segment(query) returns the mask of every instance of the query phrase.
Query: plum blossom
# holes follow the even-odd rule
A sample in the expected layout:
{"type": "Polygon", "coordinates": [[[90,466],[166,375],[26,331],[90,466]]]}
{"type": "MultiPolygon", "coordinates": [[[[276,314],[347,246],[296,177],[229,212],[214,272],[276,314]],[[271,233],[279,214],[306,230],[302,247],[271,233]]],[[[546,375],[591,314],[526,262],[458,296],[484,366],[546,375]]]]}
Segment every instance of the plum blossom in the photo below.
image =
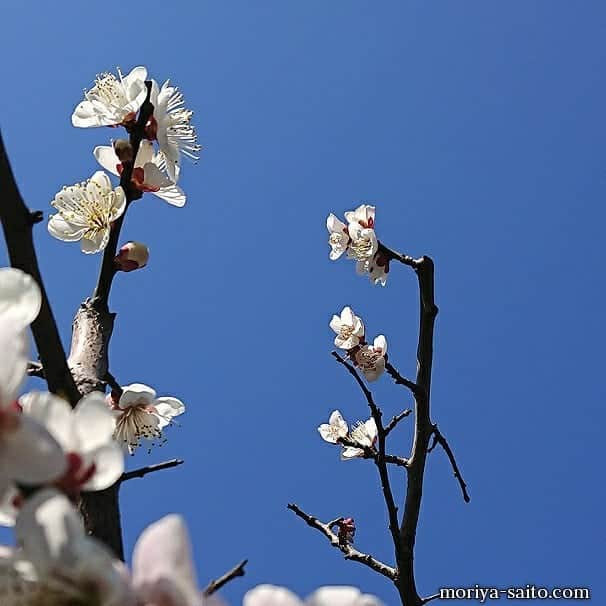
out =
{"type": "Polygon", "coordinates": [[[355,315],[350,307],[346,305],[339,316],[334,314],[330,322],[330,327],[336,334],[334,345],[342,349],[349,350],[357,346],[364,337],[364,325],[361,319],[355,315]]]}
{"type": "Polygon", "coordinates": [[[27,604],[34,606],[91,606],[135,606],[136,602],[126,570],[101,543],[86,534],[81,519],[65,496],[52,489],[42,489],[26,501],[18,515],[15,530],[17,541],[21,548],[13,556],[18,556],[22,563],[20,567],[14,566],[12,571],[32,583],[30,590],[33,594],[27,604]]]}
{"type": "Polygon", "coordinates": [[[154,441],[163,441],[162,430],[172,423],[172,419],[186,411],[182,401],[172,397],[156,397],[156,392],[149,386],[136,383],[123,387],[122,394],[116,399],[112,394],[110,404],[115,416],[115,423],[114,438],[121,443],[132,455],[143,439],[154,441]]]}
{"type": "Polygon", "coordinates": [[[145,267],[147,265],[149,258],[149,250],[145,244],[139,242],[129,241],[120,248],[117,255],[113,258],[116,266],[120,271],[128,272],[145,267]]]}
{"type": "Polygon", "coordinates": [[[140,66],[134,68],[128,75],[124,76],[118,67],[118,79],[112,73],[103,73],[96,77],[94,86],[89,90],[84,92],[85,99],[75,109],[72,115],[72,124],[76,127],[83,127],[116,126],[131,122],[147,96],[147,89],[145,83],[147,76],[147,71],[145,67],[140,66]]]}
{"type": "Polygon", "coordinates": [[[360,275],[367,275],[372,283],[376,285],[386,286],[387,277],[389,270],[389,258],[381,251],[377,251],[372,258],[362,261],[358,261],[356,265],[356,272],[360,275]]]}
{"type": "Polygon", "coordinates": [[[0,268],[0,318],[16,332],[25,329],[38,315],[41,304],[41,293],[37,284],[31,276],[20,270],[10,267],[0,268]]]}
{"type": "Polygon", "coordinates": [[[387,350],[387,343],[386,339],[383,335],[379,335],[374,340],[373,345],[367,344],[362,346],[356,350],[353,357],[355,365],[359,367],[367,380],[371,382],[376,380],[384,373],[386,360],[385,357],[387,350]]]}
{"type": "Polygon", "coordinates": [[[201,606],[202,602],[192,558],[192,551],[187,529],[183,520],[180,516],[173,514],[165,517],[147,527],[140,536],[134,548],[132,565],[133,585],[141,601],[148,606],[201,606]]]}
{"type": "Polygon", "coordinates": [[[81,248],[84,253],[96,253],[104,249],[108,242],[112,223],[122,215],[126,206],[126,199],[123,189],[119,186],[113,189],[108,176],[102,171],[98,171],[87,181],[63,188],[55,196],[51,204],[59,213],[50,216],[48,228],[51,235],[63,241],[81,241],[81,248]]]}
{"type": "MultiPolygon", "coordinates": [[[[183,190],[175,184],[175,180],[170,178],[164,173],[165,165],[163,156],[159,153],[154,153],[153,144],[145,139],[140,145],[136,158],[131,180],[134,187],[143,192],[150,192],[173,206],[182,207],[186,201],[186,196],[183,190]]],[[[123,165],[117,154],[114,146],[97,146],[93,152],[96,159],[103,168],[114,175],[122,175],[123,165]]]]}
{"type": "MultiPolygon", "coordinates": [[[[376,441],[378,434],[376,424],[372,417],[364,422],[359,422],[355,425],[350,434],[350,439],[363,447],[373,447],[376,441]]],[[[347,446],[343,448],[341,455],[342,460],[350,460],[359,457],[364,457],[365,453],[363,448],[359,448],[351,446],[347,446]]]]}
{"type": "Polygon", "coordinates": [[[255,587],[244,595],[243,606],[384,606],[376,597],[366,594],[362,594],[358,588],[347,586],[328,586],[319,588],[303,601],[291,591],[283,587],[266,584],[255,587]]]}
{"type": "Polygon", "coordinates": [[[89,491],[103,490],[114,484],[119,478],[124,470],[124,461],[121,447],[112,439],[115,426],[114,416],[107,406],[104,395],[99,392],[93,392],[83,397],[73,410],[65,400],[49,393],[31,392],[21,397],[19,401],[25,415],[41,423],[62,447],[68,462],[66,474],[56,483],[68,496],[76,497],[80,490],[89,491]]]}
{"type": "Polygon", "coordinates": [[[345,438],[349,432],[347,423],[343,418],[339,410],[335,410],[330,415],[328,424],[322,424],[317,428],[323,440],[332,444],[337,444],[341,438],[345,438]]]}
{"type": "Polygon", "coordinates": [[[328,257],[332,260],[338,259],[347,249],[350,239],[348,233],[347,226],[332,213],[330,213],[326,221],[326,225],[329,232],[329,243],[331,250],[328,257]]]}
{"type": "Polygon", "coordinates": [[[152,79],[152,86],[150,100],[154,107],[153,115],[146,129],[148,139],[157,140],[165,165],[168,175],[173,182],[177,182],[180,171],[180,153],[194,160],[198,159],[197,153],[202,149],[197,143],[197,136],[194,126],[190,123],[193,112],[183,107],[184,99],[182,94],[177,87],[170,86],[169,79],[160,88],[156,81],[152,79]]]}

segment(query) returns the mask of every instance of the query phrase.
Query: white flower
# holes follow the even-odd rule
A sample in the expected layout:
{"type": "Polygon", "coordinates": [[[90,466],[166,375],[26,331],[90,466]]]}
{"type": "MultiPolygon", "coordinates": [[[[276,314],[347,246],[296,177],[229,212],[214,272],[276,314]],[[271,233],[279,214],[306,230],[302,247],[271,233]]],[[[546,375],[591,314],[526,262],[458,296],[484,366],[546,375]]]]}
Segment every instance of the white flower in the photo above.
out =
{"type": "Polygon", "coordinates": [[[25,415],[36,420],[44,426],[62,447],[69,464],[65,475],[57,484],[66,494],[76,496],[80,490],[89,491],[103,490],[114,484],[119,478],[124,470],[124,465],[122,449],[113,439],[115,424],[114,416],[107,406],[104,395],[100,392],[93,392],[83,397],[73,410],[65,400],[49,393],[31,392],[21,397],[19,401],[25,415]]]}
{"type": "Polygon", "coordinates": [[[358,261],[356,265],[356,270],[359,275],[367,275],[372,283],[376,285],[380,283],[381,287],[386,285],[389,268],[389,259],[378,250],[371,259],[367,259],[362,261],[358,261]]]}
{"type": "MultiPolygon", "coordinates": [[[[364,422],[359,422],[355,425],[350,434],[350,439],[363,447],[369,447],[374,446],[378,434],[376,424],[372,417],[364,422]]],[[[345,446],[341,454],[341,458],[344,460],[349,460],[353,458],[365,456],[363,448],[358,448],[350,446],[345,446]]]]}
{"type": "Polygon", "coordinates": [[[318,427],[318,430],[322,438],[326,441],[333,444],[337,444],[340,438],[345,438],[348,433],[348,427],[339,410],[334,410],[330,416],[328,424],[323,424],[318,427]]]}
{"type": "Polygon", "coordinates": [[[132,121],[147,95],[147,90],[145,83],[147,76],[147,71],[145,67],[135,67],[127,76],[123,76],[118,68],[119,79],[110,73],[103,73],[96,78],[93,88],[84,92],[85,98],[75,109],[72,115],[72,124],[76,127],[87,127],[114,126],[132,121]]]}
{"type": "Polygon", "coordinates": [[[193,112],[183,107],[184,101],[182,93],[176,87],[170,86],[168,80],[160,87],[153,79],[150,100],[154,107],[153,115],[147,128],[148,138],[152,140],[157,140],[166,165],[166,169],[169,176],[174,182],[178,181],[180,169],[179,161],[181,153],[193,160],[198,160],[197,152],[201,149],[196,140],[196,130],[190,123],[193,112]]]}
{"type": "Polygon", "coordinates": [[[347,250],[348,257],[360,261],[365,261],[373,257],[378,249],[378,241],[373,228],[366,228],[357,223],[349,223],[348,230],[351,241],[347,250]]]}
{"type": "Polygon", "coordinates": [[[387,351],[387,343],[386,339],[383,335],[379,335],[374,340],[373,345],[364,345],[357,350],[354,355],[354,362],[361,370],[368,381],[374,381],[378,379],[385,370],[385,355],[387,351]]]}
{"type": "Polygon", "coordinates": [[[329,254],[330,260],[337,260],[346,250],[350,239],[348,233],[347,226],[342,222],[332,213],[327,217],[326,225],[329,232],[329,244],[331,247],[331,251],[329,254]]]}
{"type": "Polygon", "coordinates": [[[28,354],[27,340],[24,332],[15,333],[13,325],[6,325],[6,319],[2,318],[0,322],[0,351],[2,351],[2,363],[0,369],[0,501],[5,500],[7,491],[12,490],[15,482],[26,485],[36,485],[55,479],[63,474],[66,468],[66,461],[60,446],[42,425],[22,414],[19,406],[16,401],[17,392],[24,379],[27,366],[28,354]]]}
{"type": "Polygon", "coordinates": [[[0,268],[0,317],[17,332],[27,327],[38,315],[41,304],[41,293],[37,284],[31,276],[18,269],[6,267],[8,268],[0,268]]]}
{"type": "Polygon", "coordinates": [[[201,599],[192,558],[189,536],[183,520],[180,516],[172,514],[165,517],[147,527],[140,536],[134,548],[132,570],[134,587],[142,603],[157,606],[201,606],[201,599]]]}
{"type": "Polygon", "coordinates": [[[287,588],[266,584],[256,587],[245,594],[243,601],[243,606],[383,606],[381,602],[373,596],[361,593],[357,588],[346,586],[328,586],[320,588],[303,601],[287,588]]]}
{"type": "Polygon", "coordinates": [[[362,320],[354,314],[350,307],[346,305],[343,309],[340,316],[334,315],[331,320],[329,326],[337,335],[334,341],[335,346],[347,350],[351,349],[359,344],[364,335],[364,326],[362,320]]]}
{"type": "Polygon", "coordinates": [[[344,213],[345,218],[349,224],[356,223],[365,228],[374,229],[375,219],[375,207],[370,205],[362,204],[353,211],[348,211],[344,213]]]}
{"type": "Polygon", "coordinates": [[[115,439],[124,444],[131,454],[141,445],[141,439],[153,440],[163,440],[162,430],[172,423],[172,418],[185,412],[185,407],[180,400],[170,397],[164,397],[156,398],[156,393],[152,388],[142,384],[132,384],[124,387],[118,402],[112,402],[116,422],[114,434],[115,439]]]}
{"type": "Polygon", "coordinates": [[[117,255],[114,257],[114,261],[119,270],[126,272],[128,272],[145,267],[147,265],[149,258],[149,248],[144,244],[139,242],[129,241],[120,248],[117,255]]]}
{"type": "Polygon", "coordinates": [[[123,567],[99,541],[86,535],[81,519],[65,496],[52,489],[44,489],[27,499],[18,516],[15,529],[17,541],[21,548],[20,556],[31,564],[39,592],[39,601],[32,600],[29,604],[49,606],[91,606],[134,606],[135,599],[123,567]]]}
{"type": "MultiPolygon", "coordinates": [[[[135,162],[131,180],[134,186],[141,191],[150,192],[174,206],[181,207],[186,203],[186,196],[182,189],[160,169],[165,165],[163,157],[159,154],[154,154],[153,145],[150,141],[143,140],[140,145],[135,162]]],[[[121,175],[123,166],[113,146],[97,146],[93,152],[96,159],[104,169],[115,175],[121,175]]]]}
{"type": "Polygon", "coordinates": [[[49,233],[62,241],[76,241],[81,240],[81,248],[84,253],[96,253],[105,248],[109,239],[111,224],[122,215],[125,209],[126,201],[123,189],[119,186],[113,189],[107,175],[101,171],[97,171],[88,181],[63,188],[55,197],[51,205],[58,210],[58,214],[51,215],[48,226],[49,233]]]}

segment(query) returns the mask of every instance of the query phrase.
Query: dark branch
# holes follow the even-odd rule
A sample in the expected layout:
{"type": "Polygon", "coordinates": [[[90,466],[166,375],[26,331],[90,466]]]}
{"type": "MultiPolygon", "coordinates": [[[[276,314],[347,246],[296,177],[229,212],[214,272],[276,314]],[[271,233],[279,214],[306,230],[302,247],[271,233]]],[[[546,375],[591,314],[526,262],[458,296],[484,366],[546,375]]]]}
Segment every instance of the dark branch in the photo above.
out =
{"type": "Polygon", "coordinates": [[[111,388],[112,392],[116,392],[118,395],[122,395],[123,390],[121,386],[117,381],[113,375],[108,371],[107,371],[105,375],[105,381],[110,388],[111,388]]]}
{"type": "Polygon", "coordinates": [[[344,555],[346,559],[355,561],[363,564],[393,581],[396,581],[396,569],[381,562],[372,556],[359,551],[346,542],[340,541],[338,535],[330,529],[337,521],[327,524],[323,523],[315,517],[310,515],[303,511],[295,504],[290,504],[286,507],[307,523],[310,527],[314,528],[323,534],[329,541],[332,546],[340,550],[344,555]]]}
{"type": "Polygon", "coordinates": [[[39,219],[39,213],[31,213],[25,204],[18,190],[1,136],[0,137],[0,182],[2,186],[2,198],[0,206],[0,214],[11,265],[29,274],[39,285],[42,296],[42,302],[40,313],[31,326],[41,362],[45,370],[45,377],[50,391],[66,398],[74,405],[79,401],[80,395],[67,364],[66,356],[40,273],[33,241],[32,227],[39,219]]]}
{"type": "Polygon", "coordinates": [[[393,417],[390,421],[385,427],[385,435],[388,436],[391,431],[396,427],[401,420],[408,416],[412,413],[412,409],[406,409],[401,413],[393,417]]]}
{"type": "Polygon", "coordinates": [[[394,368],[392,364],[386,361],[385,368],[387,372],[392,378],[396,384],[402,385],[409,389],[413,394],[417,393],[419,389],[416,383],[404,377],[394,368]]]}
{"type": "Polygon", "coordinates": [[[470,497],[467,491],[467,487],[465,482],[463,479],[455,459],[454,454],[443,434],[439,431],[438,427],[435,423],[433,426],[433,432],[435,443],[439,443],[447,455],[452,467],[456,479],[458,480],[463,496],[465,502],[470,502],[470,497]]]}
{"type": "MultiPolygon", "coordinates": [[[[356,448],[362,451],[364,455],[360,458],[368,459],[372,459],[376,464],[380,455],[376,448],[362,444],[350,438],[346,437],[344,438],[339,438],[338,443],[348,447],[356,448]]],[[[386,454],[383,457],[386,463],[402,467],[407,467],[409,461],[403,457],[386,454]]]]}
{"type": "Polygon", "coordinates": [[[421,600],[421,604],[422,606],[436,599],[440,599],[440,594],[438,593],[425,598],[422,598],[421,600]]]}
{"type": "Polygon", "coordinates": [[[180,459],[172,459],[161,463],[147,466],[123,473],[119,481],[121,483],[136,478],[141,478],[151,473],[183,465],[184,461],[180,459]]]}
{"type": "Polygon", "coordinates": [[[383,256],[387,258],[387,261],[394,260],[410,267],[416,270],[421,264],[424,258],[416,259],[410,256],[400,253],[389,248],[380,242],[379,244],[378,252],[382,253],[383,256]]]}
{"type": "Polygon", "coordinates": [[[226,584],[235,578],[240,577],[245,575],[244,567],[248,562],[248,560],[243,560],[233,568],[217,579],[210,582],[203,592],[203,596],[209,596],[213,594],[226,584]]]}

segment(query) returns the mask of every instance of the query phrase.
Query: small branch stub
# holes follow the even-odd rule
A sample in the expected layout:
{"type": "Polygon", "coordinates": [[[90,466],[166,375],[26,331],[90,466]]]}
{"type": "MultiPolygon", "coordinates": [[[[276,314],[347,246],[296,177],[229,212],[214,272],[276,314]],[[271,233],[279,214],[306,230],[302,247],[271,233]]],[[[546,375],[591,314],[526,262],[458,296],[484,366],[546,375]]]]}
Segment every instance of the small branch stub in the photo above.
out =
{"type": "Polygon", "coordinates": [[[209,596],[213,594],[230,581],[234,579],[245,575],[245,571],[244,569],[249,560],[245,559],[223,575],[217,579],[210,582],[203,592],[203,596],[209,596]]]}

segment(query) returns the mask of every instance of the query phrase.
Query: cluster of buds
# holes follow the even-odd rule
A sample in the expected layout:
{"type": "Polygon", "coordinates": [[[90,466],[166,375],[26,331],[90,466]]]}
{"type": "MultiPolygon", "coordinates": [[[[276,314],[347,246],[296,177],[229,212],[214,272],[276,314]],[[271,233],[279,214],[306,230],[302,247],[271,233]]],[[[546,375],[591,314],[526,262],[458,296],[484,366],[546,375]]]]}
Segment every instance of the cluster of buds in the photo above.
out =
{"type": "Polygon", "coordinates": [[[376,381],[385,370],[387,347],[387,342],[384,335],[378,335],[374,340],[372,345],[366,342],[364,325],[361,319],[355,315],[350,307],[346,305],[340,315],[333,315],[329,325],[336,334],[334,341],[335,346],[346,351],[353,364],[360,369],[368,381],[376,381]]]}
{"type": "Polygon", "coordinates": [[[331,524],[331,529],[336,528],[339,544],[342,546],[353,544],[356,531],[356,528],[354,518],[350,517],[345,518],[341,517],[331,524]]]}
{"type": "Polygon", "coordinates": [[[367,275],[372,283],[385,286],[389,269],[389,257],[382,251],[374,230],[375,222],[375,207],[363,204],[353,211],[345,212],[346,224],[332,213],[328,217],[326,223],[329,234],[329,244],[331,248],[329,255],[331,260],[336,260],[346,253],[348,258],[356,260],[356,270],[359,275],[367,275]]]}

